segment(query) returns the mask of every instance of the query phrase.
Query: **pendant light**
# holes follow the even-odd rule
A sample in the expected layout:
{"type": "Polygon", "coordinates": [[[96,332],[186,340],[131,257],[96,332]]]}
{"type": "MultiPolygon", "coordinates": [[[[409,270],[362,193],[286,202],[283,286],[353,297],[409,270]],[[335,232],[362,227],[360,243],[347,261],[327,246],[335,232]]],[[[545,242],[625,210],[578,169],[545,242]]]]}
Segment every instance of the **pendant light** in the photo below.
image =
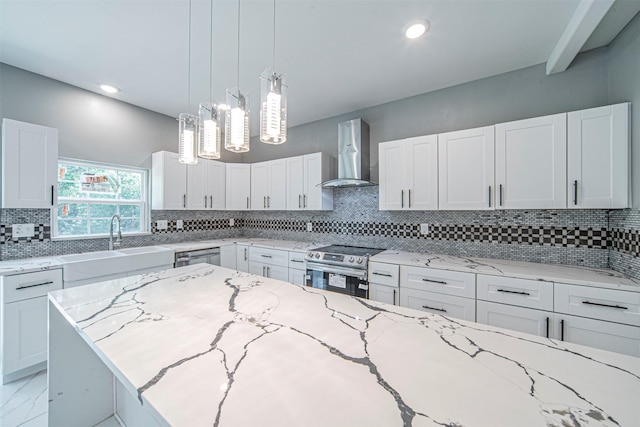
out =
{"type": "Polygon", "coordinates": [[[247,94],[243,94],[239,88],[240,84],[239,79],[240,69],[240,0],[238,0],[238,28],[237,41],[238,45],[237,68],[237,83],[238,87],[226,90],[226,101],[227,107],[225,121],[225,149],[237,153],[249,152],[250,148],[249,111],[249,98],[247,94]]]}
{"type": "Polygon", "coordinates": [[[286,91],[287,87],[284,83],[284,75],[278,74],[275,68],[276,24],[276,4],[275,0],[273,2],[273,67],[265,70],[260,77],[262,81],[261,86],[260,138],[263,143],[272,144],[281,144],[285,142],[287,138],[287,95],[286,91]]]}
{"type": "Polygon", "coordinates": [[[211,0],[211,16],[210,39],[210,47],[209,51],[210,55],[209,71],[210,81],[210,102],[199,103],[199,112],[198,116],[199,120],[198,133],[198,157],[206,159],[220,159],[221,155],[220,143],[221,139],[220,113],[219,106],[212,102],[213,72],[213,66],[212,62],[213,58],[213,0],[211,0]]]}
{"type": "MultiPolygon", "coordinates": [[[[197,164],[196,139],[198,118],[194,115],[187,113],[183,113],[179,115],[179,136],[178,159],[179,162],[185,164],[197,164]]],[[[187,109],[189,112],[190,106],[190,86],[191,54],[191,0],[189,0],[189,26],[188,58],[189,62],[188,67],[188,96],[187,109]]]]}

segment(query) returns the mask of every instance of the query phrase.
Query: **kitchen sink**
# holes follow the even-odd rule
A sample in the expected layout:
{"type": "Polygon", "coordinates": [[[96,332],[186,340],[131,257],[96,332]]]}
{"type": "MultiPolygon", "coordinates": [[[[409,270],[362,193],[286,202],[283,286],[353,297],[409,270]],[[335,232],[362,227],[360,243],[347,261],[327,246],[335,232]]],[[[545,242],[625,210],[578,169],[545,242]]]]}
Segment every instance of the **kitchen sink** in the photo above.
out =
{"type": "Polygon", "coordinates": [[[100,251],[98,252],[93,252],[78,254],[60,256],[59,258],[65,262],[65,263],[69,263],[85,261],[111,258],[124,256],[120,253],[115,251],[100,251]]]}
{"type": "Polygon", "coordinates": [[[144,247],[138,247],[122,249],[117,249],[115,252],[121,253],[127,255],[129,255],[155,253],[170,251],[173,251],[168,248],[160,246],[148,246],[144,247]]]}

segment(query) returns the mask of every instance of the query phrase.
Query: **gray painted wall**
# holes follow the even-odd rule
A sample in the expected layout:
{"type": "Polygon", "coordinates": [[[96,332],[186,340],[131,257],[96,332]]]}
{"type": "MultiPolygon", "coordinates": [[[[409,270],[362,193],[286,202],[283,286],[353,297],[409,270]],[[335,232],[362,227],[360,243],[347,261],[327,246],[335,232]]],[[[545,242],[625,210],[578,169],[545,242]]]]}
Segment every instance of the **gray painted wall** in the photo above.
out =
{"type": "Polygon", "coordinates": [[[470,128],[526,118],[604,105],[608,104],[607,67],[607,48],[602,48],[579,55],[566,72],[550,76],[546,75],[543,64],[428,93],[295,127],[289,129],[288,141],[280,146],[268,146],[253,138],[250,152],[243,155],[243,162],[254,162],[320,151],[337,155],[337,124],[342,121],[360,117],[369,123],[371,132],[371,179],[377,181],[378,173],[377,169],[378,143],[402,138],[470,128]]]}
{"type": "Polygon", "coordinates": [[[632,148],[632,172],[633,208],[640,208],[640,13],[630,22],[609,47],[608,57],[609,103],[632,102],[631,120],[632,124],[632,148]]]}
{"type": "MultiPolygon", "coordinates": [[[[141,167],[151,167],[151,153],[160,150],[177,151],[178,123],[174,118],[150,111],[139,107],[88,91],[30,72],[0,63],[0,117],[7,118],[53,127],[59,129],[59,156],[141,167]]],[[[241,156],[228,153],[222,160],[229,161],[241,161],[241,156]]]]}

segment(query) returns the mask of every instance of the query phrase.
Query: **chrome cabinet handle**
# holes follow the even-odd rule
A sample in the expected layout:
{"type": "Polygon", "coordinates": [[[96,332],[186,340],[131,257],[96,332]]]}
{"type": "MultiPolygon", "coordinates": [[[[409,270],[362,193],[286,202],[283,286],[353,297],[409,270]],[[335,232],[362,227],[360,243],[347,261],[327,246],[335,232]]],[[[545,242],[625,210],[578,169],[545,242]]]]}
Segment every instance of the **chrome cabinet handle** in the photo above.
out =
{"type": "Polygon", "coordinates": [[[212,208],[213,208],[213,197],[211,194],[210,199],[209,207],[212,208]]]}
{"type": "Polygon", "coordinates": [[[247,261],[248,257],[247,252],[248,252],[248,248],[244,248],[244,261],[247,261]]]}
{"type": "Polygon", "coordinates": [[[448,283],[444,281],[430,280],[431,279],[422,278],[422,281],[427,282],[434,283],[438,284],[447,285],[448,283]]]}
{"type": "Polygon", "coordinates": [[[529,296],[530,294],[530,293],[522,291],[514,291],[502,289],[497,289],[497,292],[507,293],[511,294],[515,294],[529,296]]]}
{"type": "Polygon", "coordinates": [[[263,196],[263,208],[266,208],[267,206],[267,197],[265,196],[263,196]]]}
{"type": "Polygon", "coordinates": [[[305,193],[303,196],[303,207],[306,208],[307,206],[307,196],[305,193]]]}
{"type": "Polygon", "coordinates": [[[183,194],[183,208],[186,208],[186,194],[183,194]]]}
{"type": "Polygon", "coordinates": [[[299,208],[302,208],[302,195],[299,195],[299,208]]]}
{"type": "Polygon", "coordinates": [[[503,187],[501,183],[499,186],[499,205],[502,206],[503,204],[503,187]]]}
{"type": "Polygon", "coordinates": [[[247,198],[247,209],[249,209],[249,200],[250,200],[248,196],[247,198]]]}
{"type": "Polygon", "coordinates": [[[305,261],[292,259],[289,261],[299,263],[305,263],[303,262],[305,261]]]}
{"type": "Polygon", "coordinates": [[[574,205],[577,205],[578,197],[578,182],[576,179],[574,182],[574,201],[573,199],[574,205]]]}
{"type": "Polygon", "coordinates": [[[546,338],[549,338],[549,328],[550,318],[548,317],[546,317],[546,338]]]}
{"type": "Polygon", "coordinates": [[[443,312],[447,312],[447,310],[446,309],[436,308],[425,305],[421,306],[425,309],[433,310],[443,312]]]}
{"type": "Polygon", "coordinates": [[[373,275],[377,275],[387,277],[394,277],[390,274],[376,272],[372,272],[373,275]]]}
{"type": "Polygon", "coordinates": [[[564,341],[564,320],[563,318],[560,322],[561,329],[561,333],[560,340],[563,341],[564,341]]]}
{"type": "Polygon", "coordinates": [[[393,305],[396,305],[396,289],[394,289],[393,292],[393,305]]]}
{"type": "Polygon", "coordinates": [[[411,208],[411,189],[409,189],[408,192],[408,207],[411,208]]]}
{"type": "Polygon", "coordinates": [[[270,255],[261,254],[260,256],[264,258],[272,258],[272,256],[270,255]]]}
{"type": "Polygon", "coordinates": [[[207,207],[207,197],[205,194],[204,199],[204,206],[206,210],[207,207]]]}
{"type": "Polygon", "coordinates": [[[51,206],[54,206],[54,185],[51,185],[51,206]]]}
{"type": "Polygon", "coordinates": [[[491,186],[489,186],[488,189],[488,207],[490,207],[492,206],[491,202],[492,190],[491,186]]]}
{"type": "Polygon", "coordinates": [[[267,196],[267,208],[270,208],[270,196],[267,196]]]}
{"type": "Polygon", "coordinates": [[[48,282],[37,283],[39,284],[28,285],[22,286],[15,288],[17,290],[21,290],[36,287],[48,285],[55,283],[52,281],[46,281],[48,282]]]}
{"type": "Polygon", "coordinates": [[[266,266],[263,266],[262,268],[263,272],[263,276],[266,276],[265,270],[266,268],[266,266]]]}
{"type": "Polygon", "coordinates": [[[401,208],[404,208],[404,190],[401,190],[401,208]]]}
{"type": "Polygon", "coordinates": [[[628,310],[628,307],[626,307],[618,305],[612,305],[600,303],[591,302],[587,300],[581,302],[584,304],[597,306],[604,307],[618,309],[624,310],[628,310]]]}
{"type": "Polygon", "coordinates": [[[266,273],[267,271],[266,277],[270,277],[270,267],[268,266],[266,266],[266,273]]]}

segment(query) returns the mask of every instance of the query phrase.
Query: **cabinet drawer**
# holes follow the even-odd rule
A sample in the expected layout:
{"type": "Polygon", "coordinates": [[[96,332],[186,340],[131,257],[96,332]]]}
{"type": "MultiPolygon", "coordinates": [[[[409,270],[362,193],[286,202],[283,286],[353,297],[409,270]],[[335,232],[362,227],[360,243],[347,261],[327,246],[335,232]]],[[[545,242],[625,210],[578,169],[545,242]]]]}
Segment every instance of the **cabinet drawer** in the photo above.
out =
{"type": "Polygon", "coordinates": [[[555,283],[555,312],[627,324],[640,327],[640,293],[575,285],[555,283]]]}
{"type": "Polygon", "coordinates": [[[400,289],[400,306],[402,306],[410,308],[450,317],[458,318],[471,321],[475,321],[476,316],[475,305],[475,300],[466,298],[412,289],[400,289]]]}
{"type": "Polygon", "coordinates": [[[421,290],[475,299],[476,291],[475,287],[476,279],[475,274],[418,267],[402,266],[400,276],[401,287],[405,288],[421,290]]]}
{"type": "Polygon", "coordinates": [[[6,303],[28,299],[42,296],[46,296],[48,292],[56,290],[62,289],[62,269],[56,269],[43,271],[2,277],[3,298],[3,302],[6,303]]]}
{"type": "Polygon", "coordinates": [[[477,299],[483,300],[549,311],[553,311],[553,300],[554,294],[553,287],[553,283],[534,280],[482,275],[477,275],[477,299]]]}
{"type": "Polygon", "coordinates": [[[277,266],[288,267],[288,251],[273,249],[254,247],[249,247],[249,256],[250,262],[258,262],[272,265],[277,266]]]}
{"type": "Polygon", "coordinates": [[[288,266],[290,269],[301,270],[306,271],[304,260],[305,253],[295,252],[289,252],[288,255],[288,266]]]}
{"type": "Polygon", "coordinates": [[[370,282],[392,286],[398,286],[399,280],[399,265],[382,263],[376,262],[369,262],[368,269],[368,281],[370,282]]]}

